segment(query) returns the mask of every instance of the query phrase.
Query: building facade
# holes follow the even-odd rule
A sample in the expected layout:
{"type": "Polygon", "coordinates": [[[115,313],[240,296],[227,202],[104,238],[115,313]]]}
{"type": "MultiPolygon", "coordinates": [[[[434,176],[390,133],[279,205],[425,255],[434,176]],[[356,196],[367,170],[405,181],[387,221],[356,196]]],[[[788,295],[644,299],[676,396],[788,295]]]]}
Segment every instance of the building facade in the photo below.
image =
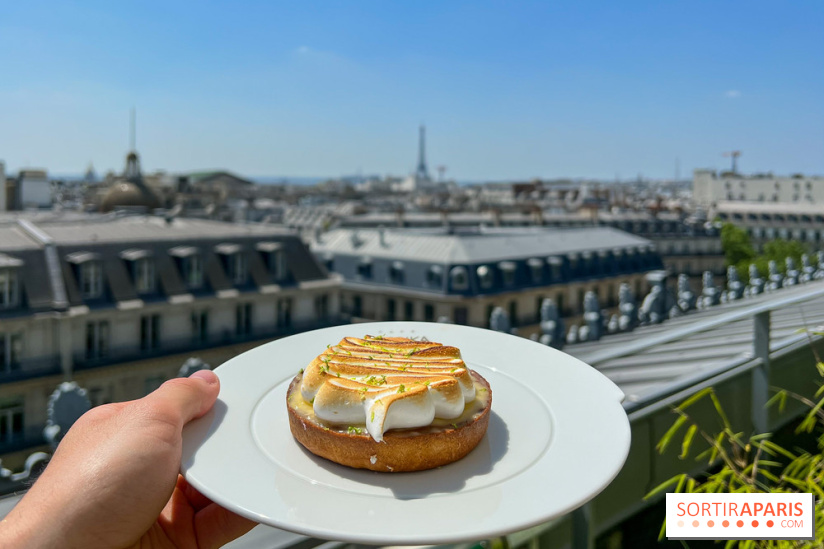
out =
{"type": "Polygon", "coordinates": [[[51,184],[46,171],[42,170],[29,169],[20,171],[17,180],[17,191],[19,203],[18,207],[24,209],[39,208],[50,208],[52,204],[51,184]]]}
{"type": "Polygon", "coordinates": [[[759,248],[772,239],[796,240],[806,244],[809,248],[817,250],[824,246],[824,206],[813,204],[743,202],[721,201],[716,204],[712,211],[713,215],[723,222],[729,222],[746,230],[753,244],[759,248]]]}
{"type": "Polygon", "coordinates": [[[824,203],[824,176],[806,176],[799,174],[787,177],[775,176],[770,174],[747,176],[729,172],[718,174],[712,170],[695,170],[693,178],[693,197],[696,203],[704,207],[710,207],[722,201],[760,202],[805,204],[810,205],[824,203]]]}
{"type": "Polygon", "coordinates": [[[34,223],[23,219],[0,226],[0,452],[7,466],[42,444],[48,398],[60,381],[74,380],[87,390],[93,405],[139,398],[174,376],[187,358],[195,355],[214,367],[238,353],[273,338],[338,322],[340,280],[326,272],[296,235],[278,229],[242,226],[199,220],[113,215],[84,221],[34,223]]]}
{"type": "Polygon", "coordinates": [[[565,317],[578,317],[582,313],[584,293],[590,290],[597,294],[603,307],[614,307],[618,302],[618,288],[623,281],[629,283],[639,296],[647,291],[646,272],[663,267],[661,259],[649,240],[608,228],[566,229],[522,229],[448,230],[367,230],[337,229],[323,234],[312,243],[312,250],[329,271],[339,273],[343,278],[342,309],[355,319],[435,321],[445,319],[458,324],[487,327],[493,307],[503,307],[522,336],[537,331],[542,299],[553,298],[565,317]]]}

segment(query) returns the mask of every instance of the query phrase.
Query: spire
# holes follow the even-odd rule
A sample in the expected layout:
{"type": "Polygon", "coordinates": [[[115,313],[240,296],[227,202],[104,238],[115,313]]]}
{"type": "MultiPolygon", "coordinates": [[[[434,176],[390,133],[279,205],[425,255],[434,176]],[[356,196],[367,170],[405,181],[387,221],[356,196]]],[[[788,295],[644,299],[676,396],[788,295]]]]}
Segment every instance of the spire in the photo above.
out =
{"type": "Polygon", "coordinates": [[[142,177],[140,169],[140,162],[139,157],[136,151],[136,122],[135,109],[132,107],[130,115],[130,150],[127,156],[125,169],[124,172],[124,178],[130,182],[137,183],[142,181],[142,177]]]}
{"type": "Polygon", "coordinates": [[[136,117],[135,108],[133,107],[130,113],[130,144],[129,151],[132,152],[136,151],[136,117]]]}
{"type": "Polygon", "coordinates": [[[425,158],[425,126],[421,125],[419,129],[419,157],[418,164],[415,176],[419,180],[429,180],[430,178],[427,168],[425,158]]]}

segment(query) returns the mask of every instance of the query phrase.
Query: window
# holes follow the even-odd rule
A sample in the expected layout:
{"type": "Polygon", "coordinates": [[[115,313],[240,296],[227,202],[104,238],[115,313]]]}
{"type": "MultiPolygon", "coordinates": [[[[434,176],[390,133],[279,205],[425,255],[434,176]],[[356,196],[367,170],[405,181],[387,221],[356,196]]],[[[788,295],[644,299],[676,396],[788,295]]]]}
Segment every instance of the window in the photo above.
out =
{"type": "Polygon", "coordinates": [[[469,288],[467,272],[466,268],[461,266],[456,266],[451,269],[449,273],[452,289],[460,292],[469,288]]]}
{"type": "Polygon", "coordinates": [[[579,269],[580,261],[578,255],[569,255],[568,262],[569,268],[571,275],[575,277],[579,275],[579,269]]]}
{"type": "Polygon", "coordinates": [[[176,258],[180,271],[185,283],[189,289],[199,289],[203,284],[203,269],[202,258],[198,249],[192,246],[179,246],[169,250],[169,254],[176,258]]]}
{"type": "Polygon", "coordinates": [[[191,289],[199,289],[203,284],[203,278],[202,259],[200,254],[193,254],[183,260],[183,270],[184,276],[187,286],[191,289]]]}
{"type": "Polygon", "coordinates": [[[455,307],[454,312],[454,322],[459,325],[468,325],[468,311],[466,307],[455,307]]]}
{"type": "Polygon", "coordinates": [[[0,400],[0,444],[7,444],[22,440],[24,433],[24,409],[22,399],[14,398],[16,399],[6,399],[0,400]]]}
{"type": "Polygon", "coordinates": [[[153,350],[160,347],[160,315],[156,314],[152,315],[145,315],[140,317],[140,346],[141,350],[153,350]]]}
{"type": "MultiPolygon", "coordinates": [[[[277,250],[270,253],[269,256],[268,267],[273,276],[276,281],[281,281],[285,279],[287,271],[284,250],[277,250]]],[[[331,269],[331,259],[330,261],[330,271],[331,269]]]]}
{"type": "Polygon", "coordinates": [[[22,333],[0,333],[0,365],[2,365],[2,370],[8,372],[20,369],[20,361],[23,349],[23,342],[22,333]]]}
{"type": "Polygon", "coordinates": [[[484,265],[478,267],[476,272],[479,280],[480,287],[484,289],[488,289],[492,287],[493,283],[493,278],[491,268],[485,265],[484,265]]]}
{"type": "Polygon", "coordinates": [[[226,256],[226,260],[228,268],[227,271],[234,285],[246,285],[248,272],[246,255],[241,252],[238,252],[233,254],[226,256]]]}
{"type": "Polygon", "coordinates": [[[99,261],[88,261],[80,266],[81,291],[84,298],[99,298],[102,294],[102,269],[99,261]]]}
{"type": "Polygon", "coordinates": [[[276,314],[277,326],[281,328],[289,328],[292,324],[292,300],[288,298],[278,300],[276,308],[276,314]]]}
{"type": "Polygon", "coordinates": [[[434,287],[441,287],[443,282],[443,270],[441,266],[433,265],[428,268],[427,274],[427,285],[434,287]]]}
{"type": "Polygon", "coordinates": [[[540,284],[543,280],[543,269],[544,263],[541,259],[537,258],[530,258],[527,262],[529,268],[531,279],[533,284],[540,284]]]}
{"type": "Polygon", "coordinates": [[[410,301],[406,301],[404,305],[404,320],[410,321],[414,319],[414,303],[410,301]]]}
{"type": "Polygon", "coordinates": [[[424,321],[429,322],[434,322],[434,306],[428,303],[424,305],[424,321]]]}
{"type": "Polygon", "coordinates": [[[396,284],[403,284],[404,280],[404,264],[400,261],[393,261],[389,267],[389,278],[391,283],[396,284]]]}
{"type": "Polygon", "coordinates": [[[386,302],[386,320],[391,321],[396,320],[396,303],[395,299],[389,298],[386,302]]]}
{"type": "Polygon", "coordinates": [[[372,262],[371,258],[361,258],[357,268],[357,273],[360,278],[367,279],[372,279],[372,262]]]}
{"type": "Polygon", "coordinates": [[[319,321],[327,319],[329,315],[329,299],[327,294],[323,294],[315,297],[314,300],[314,307],[315,319],[319,321]]]}
{"type": "Polygon", "coordinates": [[[155,274],[154,263],[151,258],[141,258],[132,262],[133,276],[135,283],[135,288],[138,293],[150,293],[155,291],[155,274]]]}
{"type": "Polygon", "coordinates": [[[17,269],[0,269],[0,308],[11,308],[16,307],[19,303],[19,288],[18,273],[17,269]]]}
{"type": "Polygon", "coordinates": [[[563,271],[562,272],[563,260],[559,257],[551,257],[547,260],[550,267],[550,275],[553,282],[557,282],[562,279],[563,271]]]}
{"type": "Polygon", "coordinates": [[[236,328],[235,333],[240,336],[252,334],[252,303],[241,303],[236,306],[236,328]]]}
{"type": "Polygon", "coordinates": [[[510,321],[512,326],[516,326],[518,323],[518,310],[517,301],[514,300],[509,303],[509,313],[510,321]]]}
{"type": "Polygon", "coordinates": [[[103,358],[108,355],[109,345],[109,325],[108,321],[92,321],[86,323],[86,358],[94,360],[103,358]]]}
{"type": "Polygon", "coordinates": [[[201,310],[191,312],[191,330],[193,343],[204,343],[208,341],[209,337],[209,317],[208,310],[201,310]]]}
{"type": "Polygon", "coordinates": [[[509,287],[514,286],[515,282],[515,278],[516,264],[511,261],[504,261],[499,263],[499,268],[502,274],[503,285],[509,287]]]}
{"type": "MultiPolygon", "coordinates": [[[[280,242],[259,242],[256,246],[257,250],[262,254],[262,258],[274,281],[278,282],[283,280],[287,277],[287,272],[285,258],[285,253],[280,242]]],[[[331,272],[331,267],[332,257],[326,257],[326,263],[327,269],[331,272]]]]}
{"type": "Polygon", "coordinates": [[[247,258],[241,246],[235,243],[223,243],[215,246],[214,250],[222,259],[224,269],[232,283],[236,285],[242,285],[246,284],[248,271],[247,264],[247,258]]]}

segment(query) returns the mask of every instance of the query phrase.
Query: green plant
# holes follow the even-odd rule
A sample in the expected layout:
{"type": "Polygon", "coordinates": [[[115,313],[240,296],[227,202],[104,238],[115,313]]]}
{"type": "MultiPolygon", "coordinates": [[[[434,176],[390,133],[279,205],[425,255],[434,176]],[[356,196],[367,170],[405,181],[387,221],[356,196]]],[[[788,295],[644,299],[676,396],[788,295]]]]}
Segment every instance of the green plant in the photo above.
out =
{"type": "MultiPolygon", "coordinates": [[[[824,535],[824,431],[824,386],[820,383],[812,398],[781,389],[774,389],[775,393],[768,403],[782,411],[790,398],[805,404],[809,409],[795,429],[795,435],[813,434],[815,438],[815,449],[787,448],[774,442],[772,433],[759,433],[749,436],[735,431],[714,389],[706,388],[688,398],[673,410],[678,417],[659,442],[656,448],[662,455],[680,437],[680,459],[694,459],[705,464],[712,472],[705,477],[695,478],[686,473],[674,476],[647,493],[646,500],[672,488],[675,492],[696,493],[813,493],[816,497],[815,520],[816,541],[760,540],[729,540],[724,547],[744,549],[762,548],[819,547],[824,535]],[[704,429],[689,413],[700,402],[711,401],[718,424],[712,432],[704,429]],[[704,441],[703,448],[695,456],[696,441],[704,441]]],[[[824,364],[816,355],[816,367],[819,377],[824,377],[824,364]]],[[[664,523],[658,538],[663,538],[665,529],[664,523]]]]}
{"type": "Polygon", "coordinates": [[[736,267],[741,280],[745,283],[749,283],[749,264],[755,264],[760,276],[765,277],[769,276],[769,261],[775,261],[779,272],[785,273],[785,261],[787,257],[792,257],[797,267],[801,266],[801,256],[809,251],[800,241],[792,240],[774,239],[764,244],[762,253],[757,253],[751,243],[750,238],[746,230],[731,223],[724,223],[721,230],[721,239],[726,265],[736,267]]]}
{"type": "Polygon", "coordinates": [[[723,223],[720,236],[723,250],[725,255],[725,261],[727,265],[738,265],[746,261],[751,261],[756,257],[756,253],[751,244],[747,231],[730,223],[723,223]]]}

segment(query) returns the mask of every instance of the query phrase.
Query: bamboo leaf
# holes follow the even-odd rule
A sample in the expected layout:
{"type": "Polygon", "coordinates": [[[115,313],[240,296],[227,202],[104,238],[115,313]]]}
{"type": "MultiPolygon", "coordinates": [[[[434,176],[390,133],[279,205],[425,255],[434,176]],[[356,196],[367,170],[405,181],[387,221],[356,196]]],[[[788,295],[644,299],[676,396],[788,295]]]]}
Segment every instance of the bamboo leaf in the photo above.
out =
{"type": "Polygon", "coordinates": [[[723,442],[724,438],[724,432],[718,434],[715,438],[715,443],[713,446],[709,461],[709,465],[710,464],[714,463],[718,456],[719,452],[722,447],[723,442]]]}
{"type": "Polygon", "coordinates": [[[686,433],[682,442],[682,451],[678,459],[684,459],[688,456],[690,447],[694,437],[697,431],[697,425],[693,424],[688,428],[686,433]]]}
{"type": "Polygon", "coordinates": [[[684,424],[687,420],[687,417],[682,415],[683,416],[679,416],[673,424],[663,436],[655,448],[661,453],[665,452],[672,438],[684,424]]]}
{"type": "Polygon", "coordinates": [[[761,442],[762,447],[765,447],[765,451],[767,451],[766,448],[768,448],[776,452],[781,454],[790,459],[796,459],[797,456],[777,444],[769,440],[765,440],[761,442]]]}
{"type": "Polygon", "coordinates": [[[768,401],[766,405],[767,407],[771,407],[777,403],[779,412],[783,412],[785,408],[787,400],[787,392],[784,390],[780,390],[772,397],[768,401]]]}
{"type": "Polygon", "coordinates": [[[717,396],[714,391],[710,391],[710,397],[717,412],[721,418],[724,426],[731,429],[731,426],[729,421],[717,396]]]}
{"type": "Polygon", "coordinates": [[[714,394],[714,390],[712,387],[708,387],[694,394],[688,398],[677,407],[674,409],[678,412],[682,412],[703,398],[708,394],[714,394]]]}
{"type": "Polygon", "coordinates": [[[644,496],[644,499],[647,500],[653,497],[679,482],[679,479],[685,475],[677,475],[665,481],[654,488],[644,496]]]}

